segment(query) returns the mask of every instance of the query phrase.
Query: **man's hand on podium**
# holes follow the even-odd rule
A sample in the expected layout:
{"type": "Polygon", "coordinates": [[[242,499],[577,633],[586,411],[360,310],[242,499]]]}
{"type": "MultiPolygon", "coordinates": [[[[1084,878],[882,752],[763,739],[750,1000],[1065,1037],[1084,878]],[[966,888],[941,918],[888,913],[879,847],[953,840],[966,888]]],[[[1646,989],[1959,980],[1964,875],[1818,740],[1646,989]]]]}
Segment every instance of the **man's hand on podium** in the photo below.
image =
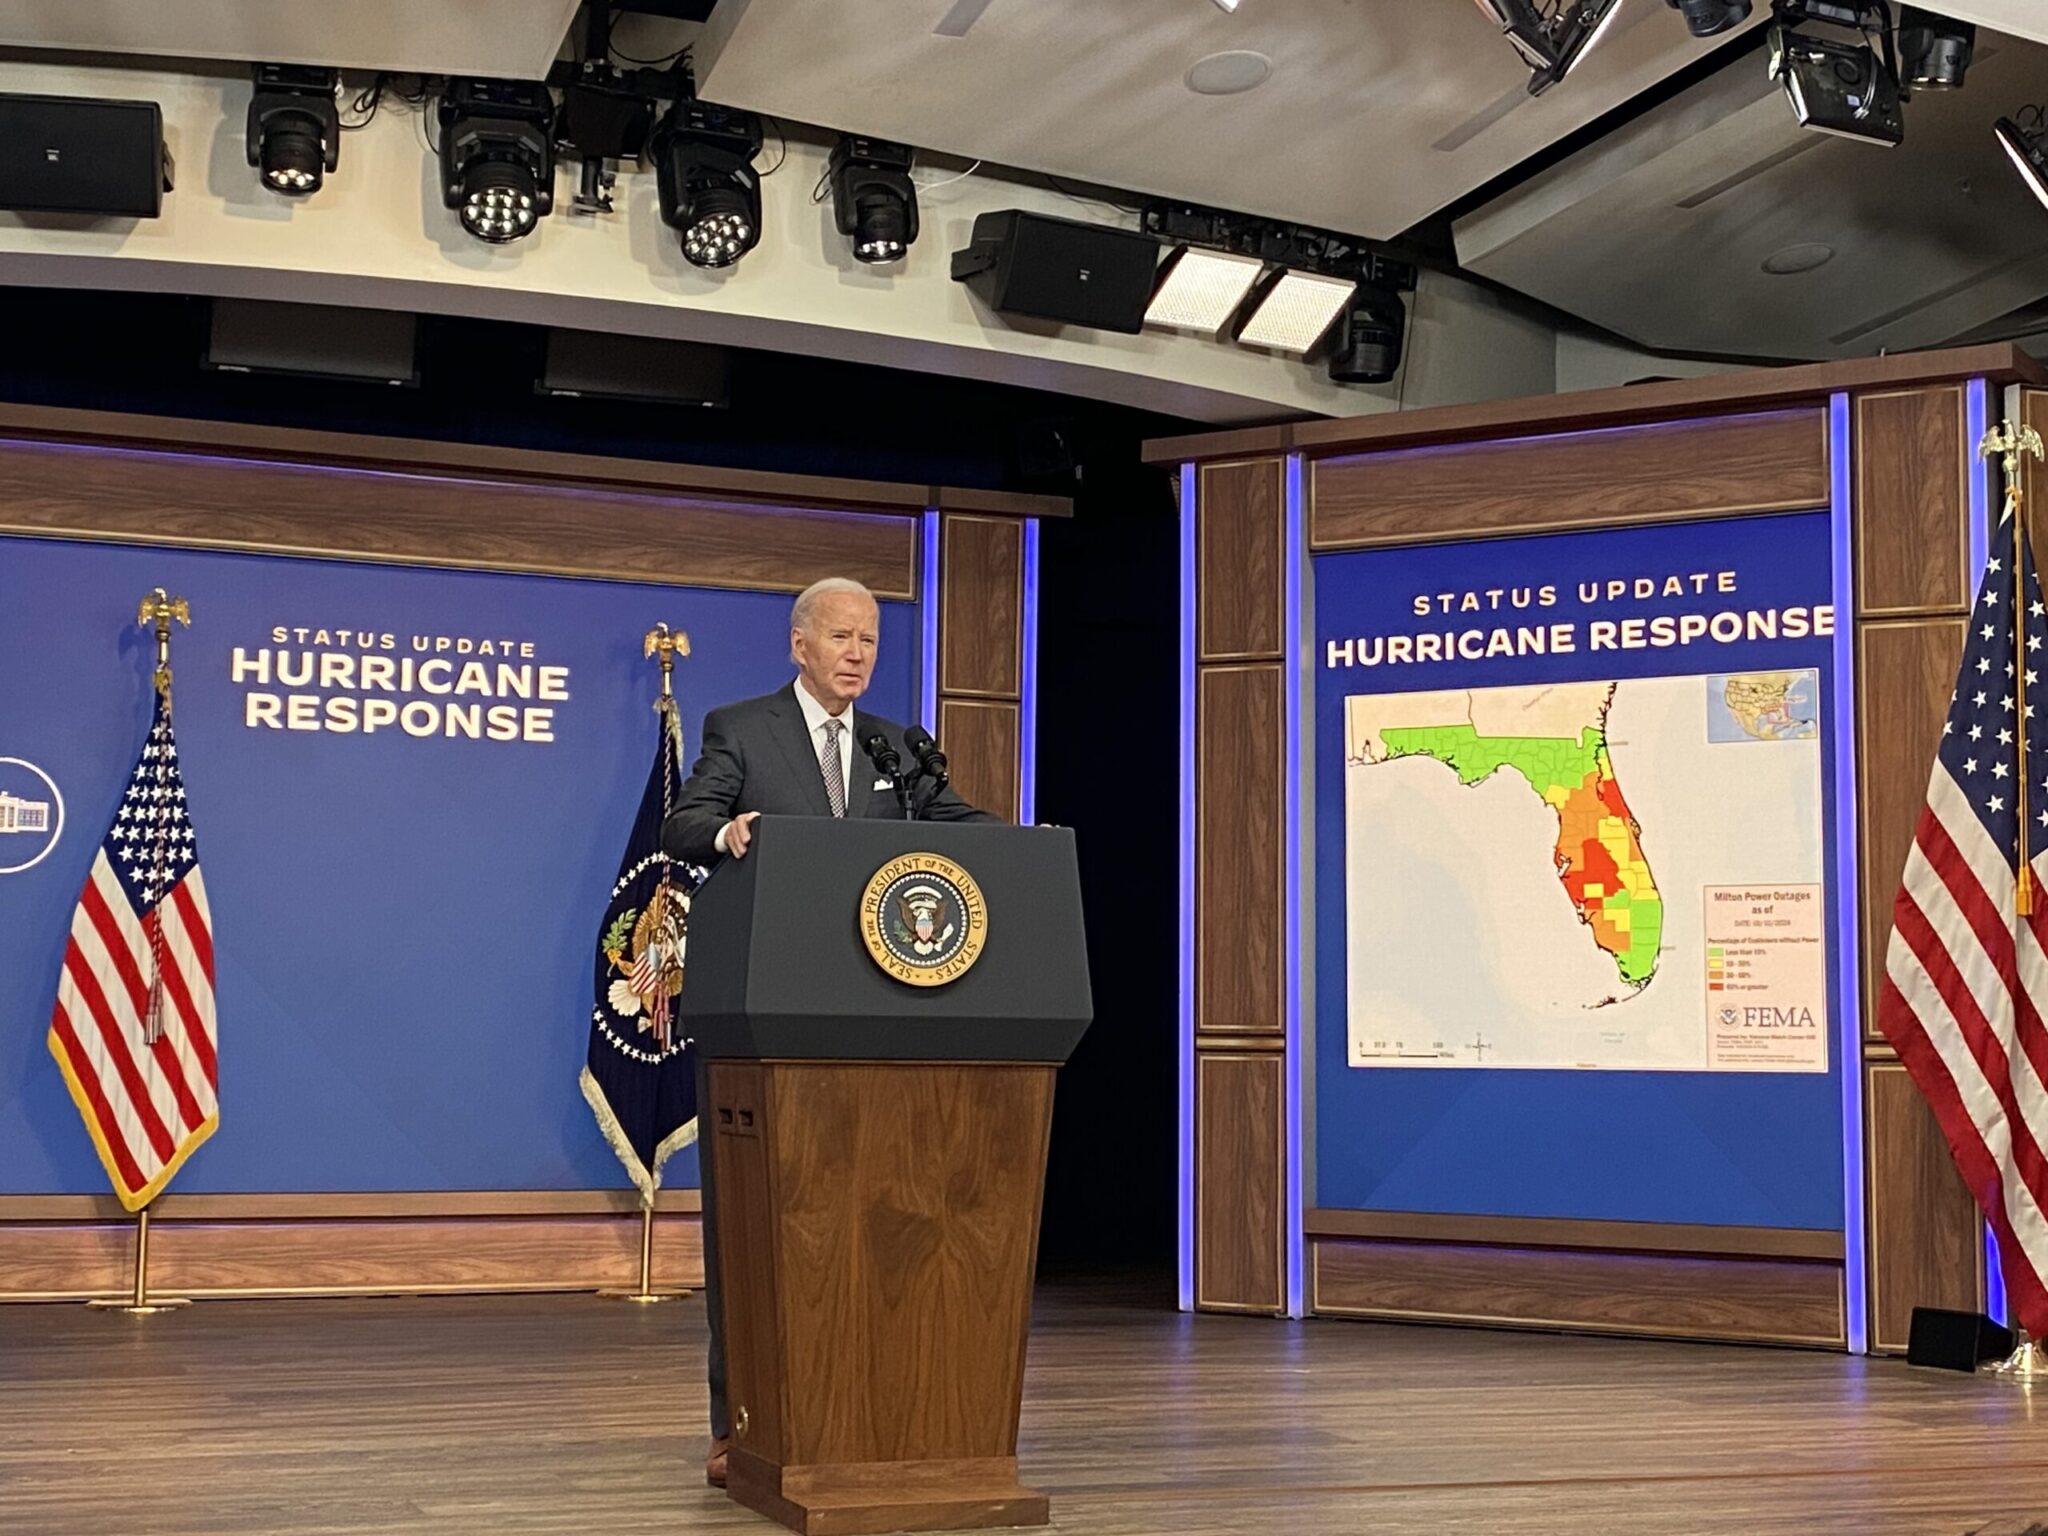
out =
{"type": "Polygon", "coordinates": [[[745,857],[751,840],[751,826],[761,813],[748,811],[728,822],[718,835],[718,843],[728,855],[736,859],[745,857]]]}

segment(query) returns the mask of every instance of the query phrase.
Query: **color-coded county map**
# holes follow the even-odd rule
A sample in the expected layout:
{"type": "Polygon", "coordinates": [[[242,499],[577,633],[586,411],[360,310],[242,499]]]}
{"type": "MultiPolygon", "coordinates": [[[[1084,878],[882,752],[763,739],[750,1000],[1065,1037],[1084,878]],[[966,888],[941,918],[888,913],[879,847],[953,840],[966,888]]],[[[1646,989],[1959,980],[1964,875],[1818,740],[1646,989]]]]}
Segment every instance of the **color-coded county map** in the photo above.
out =
{"type": "Polygon", "coordinates": [[[1473,721],[1472,697],[1466,694],[1462,719],[1438,725],[1381,725],[1363,745],[1365,761],[1391,761],[1416,755],[1431,758],[1454,770],[1462,784],[1475,785],[1504,769],[1519,775],[1556,816],[1555,872],[1596,945],[1612,957],[1622,982],[1636,990],[1648,985],[1656,973],[1663,930],[1663,900],[1640,844],[1640,828],[1613,772],[1604,725],[1614,688],[1604,684],[1525,691],[1537,695],[1566,694],[1566,699],[1536,699],[1543,723],[1569,725],[1581,707],[1589,713],[1575,734],[1490,734],[1473,721]]]}
{"type": "Polygon", "coordinates": [[[1825,885],[1816,670],[1792,670],[1348,695],[1343,707],[1347,1061],[1351,1067],[1809,1072],[1826,1070],[1825,885]]]}

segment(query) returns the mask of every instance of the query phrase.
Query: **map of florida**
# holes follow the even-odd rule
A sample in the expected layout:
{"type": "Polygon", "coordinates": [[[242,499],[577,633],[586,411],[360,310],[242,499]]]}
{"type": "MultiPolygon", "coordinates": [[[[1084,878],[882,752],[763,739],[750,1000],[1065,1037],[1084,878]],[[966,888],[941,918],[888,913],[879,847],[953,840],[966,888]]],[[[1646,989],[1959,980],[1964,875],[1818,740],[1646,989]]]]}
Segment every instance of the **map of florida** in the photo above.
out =
{"type": "Polygon", "coordinates": [[[1607,747],[1606,721],[1615,685],[1602,683],[1352,698],[1348,721],[1348,754],[1354,761],[1383,762],[1418,756],[1443,763],[1470,787],[1505,769],[1519,776],[1557,816],[1554,871],[1597,946],[1611,956],[1623,983],[1637,990],[1648,984],[1656,970],[1662,931],[1662,899],[1640,845],[1640,829],[1615,776],[1607,747]]]}

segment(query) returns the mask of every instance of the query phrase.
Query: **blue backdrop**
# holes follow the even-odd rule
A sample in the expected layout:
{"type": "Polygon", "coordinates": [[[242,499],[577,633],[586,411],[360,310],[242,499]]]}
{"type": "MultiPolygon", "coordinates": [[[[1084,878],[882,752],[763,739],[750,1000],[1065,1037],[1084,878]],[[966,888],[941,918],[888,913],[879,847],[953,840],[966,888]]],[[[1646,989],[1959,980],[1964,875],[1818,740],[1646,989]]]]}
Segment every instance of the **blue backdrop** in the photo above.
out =
{"type": "MultiPolygon", "coordinates": [[[[788,684],[786,596],[0,538],[0,756],[28,759],[57,781],[68,815],[58,846],[32,870],[0,877],[0,1193],[101,1192],[107,1182],[44,1042],[72,907],[148,723],[152,644],[134,628],[138,599],[156,584],[191,600],[194,624],[174,641],[178,741],[216,929],[222,1125],[173,1186],[187,1192],[619,1188],[627,1183],[576,1088],[588,1043],[592,946],[654,748],[656,667],[641,657],[642,634],[659,620],[689,631],[694,653],[675,673],[689,751],[708,707],[788,684]],[[514,708],[551,708],[550,741],[417,738],[392,725],[370,734],[246,725],[250,692],[362,694],[363,689],[277,686],[231,677],[233,649],[356,653],[338,629],[393,636],[390,658],[478,660],[477,642],[512,641],[512,665],[566,667],[566,700],[509,700],[514,708]]],[[[882,648],[868,707],[899,720],[914,719],[919,634],[915,608],[884,603],[882,648]]],[[[665,1184],[696,1184],[693,1151],[670,1160],[665,1184]]]]}
{"type": "Polygon", "coordinates": [[[1589,621],[1831,603],[1831,519],[1822,512],[1321,556],[1314,560],[1316,1012],[1314,1023],[1314,1206],[1333,1208],[1838,1229],[1843,1222],[1839,913],[1843,893],[1834,888],[1834,671],[1831,639],[1812,638],[1589,652],[1589,621]],[[1814,668],[1820,672],[1822,779],[1829,957],[1829,1072],[1798,1074],[1359,1068],[1347,1066],[1343,698],[1349,694],[1675,675],[1765,668],[1814,668]],[[1328,642],[1456,628],[1575,623],[1575,653],[1332,669],[1324,664],[1328,642]],[[1739,573],[1737,591],[1580,604],[1578,583],[1730,569],[1739,573]],[[1539,587],[1559,589],[1554,608],[1418,618],[1411,605],[1417,595],[1539,587]]]}

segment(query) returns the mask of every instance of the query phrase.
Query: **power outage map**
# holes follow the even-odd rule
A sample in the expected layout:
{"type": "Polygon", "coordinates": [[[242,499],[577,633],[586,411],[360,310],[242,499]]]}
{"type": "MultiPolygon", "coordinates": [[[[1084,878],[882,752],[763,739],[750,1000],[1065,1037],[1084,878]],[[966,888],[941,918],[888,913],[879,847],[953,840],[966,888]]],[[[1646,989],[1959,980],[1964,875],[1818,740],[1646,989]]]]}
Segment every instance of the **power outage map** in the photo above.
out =
{"type": "Polygon", "coordinates": [[[1826,976],[1817,674],[1805,670],[1349,696],[1344,703],[1349,1062],[1353,1065],[1776,1071],[1825,1071],[1826,976]]]}

